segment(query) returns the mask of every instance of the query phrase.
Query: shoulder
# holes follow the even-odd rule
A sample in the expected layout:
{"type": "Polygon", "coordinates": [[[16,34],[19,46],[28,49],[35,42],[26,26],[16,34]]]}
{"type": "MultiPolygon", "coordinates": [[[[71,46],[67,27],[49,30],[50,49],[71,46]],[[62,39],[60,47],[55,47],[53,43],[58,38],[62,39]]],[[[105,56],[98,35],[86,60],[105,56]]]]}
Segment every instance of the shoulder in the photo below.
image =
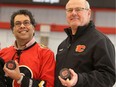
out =
{"type": "Polygon", "coordinates": [[[12,46],[8,47],[6,47],[1,49],[0,52],[0,57],[1,57],[6,61],[8,61],[11,57],[13,53],[14,55],[14,47],[12,46]]]}
{"type": "Polygon", "coordinates": [[[3,52],[8,52],[14,49],[14,47],[13,46],[9,46],[9,47],[2,48],[0,51],[0,53],[3,52]]]}
{"type": "Polygon", "coordinates": [[[38,49],[42,51],[43,52],[52,52],[52,50],[48,47],[43,44],[41,44],[37,43],[38,47],[38,49]]]}
{"type": "Polygon", "coordinates": [[[45,49],[50,49],[48,47],[43,44],[39,44],[40,48],[45,49]]]}
{"type": "Polygon", "coordinates": [[[51,49],[46,46],[42,44],[38,44],[38,50],[37,48],[38,52],[37,50],[38,54],[39,54],[44,57],[41,58],[48,59],[46,58],[50,59],[48,58],[52,59],[50,60],[54,59],[54,53],[51,49]]]}
{"type": "Polygon", "coordinates": [[[43,44],[37,43],[38,49],[43,50],[48,50],[49,48],[43,44]]]}

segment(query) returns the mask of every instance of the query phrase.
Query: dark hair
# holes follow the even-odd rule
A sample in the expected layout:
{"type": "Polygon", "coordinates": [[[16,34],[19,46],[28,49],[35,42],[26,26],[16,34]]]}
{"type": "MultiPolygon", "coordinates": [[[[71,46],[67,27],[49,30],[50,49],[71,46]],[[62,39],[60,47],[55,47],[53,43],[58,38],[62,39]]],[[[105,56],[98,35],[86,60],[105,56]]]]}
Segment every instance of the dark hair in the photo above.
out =
{"type": "Polygon", "coordinates": [[[31,12],[27,10],[22,9],[24,10],[19,10],[15,12],[11,15],[10,26],[11,29],[13,29],[14,25],[14,20],[15,16],[22,14],[25,15],[29,16],[31,23],[35,28],[36,24],[36,23],[34,18],[31,12]]]}

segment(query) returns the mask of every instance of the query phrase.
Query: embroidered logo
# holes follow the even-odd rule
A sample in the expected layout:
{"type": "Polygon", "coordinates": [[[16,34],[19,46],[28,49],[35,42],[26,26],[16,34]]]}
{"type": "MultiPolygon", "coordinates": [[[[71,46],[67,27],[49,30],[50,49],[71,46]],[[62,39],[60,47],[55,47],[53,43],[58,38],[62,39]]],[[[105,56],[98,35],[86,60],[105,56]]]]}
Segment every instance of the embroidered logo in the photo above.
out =
{"type": "Polygon", "coordinates": [[[75,51],[78,52],[83,52],[85,50],[86,46],[84,45],[77,45],[75,51]]]}
{"type": "Polygon", "coordinates": [[[44,87],[45,83],[46,82],[42,80],[38,85],[38,87],[44,87]]]}
{"type": "Polygon", "coordinates": [[[40,47],[43,48],[49,48],[43,44],[40,44],[40,47]]]}

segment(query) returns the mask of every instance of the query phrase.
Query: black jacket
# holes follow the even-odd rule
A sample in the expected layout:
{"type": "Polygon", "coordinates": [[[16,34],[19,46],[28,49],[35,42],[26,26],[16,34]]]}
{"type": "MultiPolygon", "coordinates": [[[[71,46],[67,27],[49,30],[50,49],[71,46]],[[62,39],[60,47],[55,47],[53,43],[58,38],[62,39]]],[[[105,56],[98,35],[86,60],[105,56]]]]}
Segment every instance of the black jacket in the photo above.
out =
{"type": "Polygon", "coordinates": [[[55,87],[64,87],[61,83],[58,78],[59,73],[62,68],[72,68],[78,75],[78,81],[76,85],[73,87],[111,87],[114,85],[115,81],[115,50],[113,45],[111,41],[103,34],[97,30],[96,31],[95,26],[92,21],[91,21],[88,26],[79,27],[78,30],[74,36],[73,37],[71,33],[72,33],[70,28],[65,29],[66,34],[67,32],[68,37],[59,45],[56,57],[56,70],[55,87]]]}

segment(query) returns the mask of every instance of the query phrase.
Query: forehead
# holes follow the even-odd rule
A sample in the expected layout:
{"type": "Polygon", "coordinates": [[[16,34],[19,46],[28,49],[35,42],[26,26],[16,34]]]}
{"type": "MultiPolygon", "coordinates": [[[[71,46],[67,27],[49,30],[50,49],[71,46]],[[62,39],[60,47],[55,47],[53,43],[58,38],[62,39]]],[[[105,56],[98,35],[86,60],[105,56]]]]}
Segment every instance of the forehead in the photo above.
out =
{"type": "Polygon", "coordinates": [[[30,20],[30,19],[28,15],[19,14],[21,15],[16,15],[14,19],[14,23],[16,21],[18,21],[30,20]]]}
{"type": "Polygon", "coordinates": [[[83,7],[84,9],[85,5],[85,0],[69,0],[67,4],[66,3],[66,8],[72,8],[79,7],[83,7]]]}

